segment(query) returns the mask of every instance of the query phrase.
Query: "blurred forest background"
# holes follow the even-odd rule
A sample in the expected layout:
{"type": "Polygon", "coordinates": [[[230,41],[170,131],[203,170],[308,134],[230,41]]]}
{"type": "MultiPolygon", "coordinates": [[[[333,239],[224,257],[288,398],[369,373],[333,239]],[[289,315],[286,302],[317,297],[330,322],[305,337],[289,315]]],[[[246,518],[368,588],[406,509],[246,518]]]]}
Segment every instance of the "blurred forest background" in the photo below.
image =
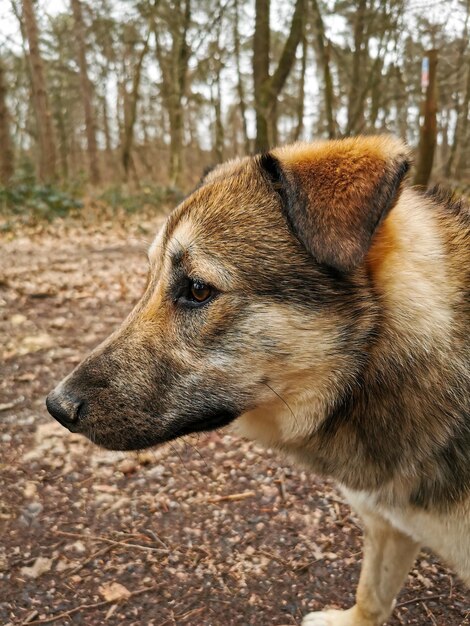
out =
{"type": "MultiPolygon", "coordinates": [[[[330,483],[283,462],[276,454],[222,432],[190,438],[136,454],[106,452],[62,427],[45,413],[44,396],[120,323],[143,292],[147,273],[146,249],[172,206],[196,184],[206,168],[224,160],[300,139],[338,137],[387,131],[408,140],[416,162],[410,181],[424,185],[440,182],[470,196],[470,0],[0,0],[0,449],[0,625],[7,626],[58,624],[129,626],[299,625],[307,611],[351,606],[360,563],[361,526],[330,483]]],[[[424,551],[409,574],[389,626],[470,626],[468,589],[430,553],[424,551]]]]}
{"type": "Polygon", "coordinates": [[[5,206],[55,206],[67,210],[84,191],[99,190],[105,200],[121,201],[123,188],[144,191],[150,202],[161,202],[167,195],[191,188],[206,167],[235,156],[263,151],[272,145],[317,137],[335,137],[386,131],[405,138],[415,150],[414,183],[443,182],[465,192],[470,188],[470,0],[249,0],[38,0],[0,0],[0,202],[5,206]]]}

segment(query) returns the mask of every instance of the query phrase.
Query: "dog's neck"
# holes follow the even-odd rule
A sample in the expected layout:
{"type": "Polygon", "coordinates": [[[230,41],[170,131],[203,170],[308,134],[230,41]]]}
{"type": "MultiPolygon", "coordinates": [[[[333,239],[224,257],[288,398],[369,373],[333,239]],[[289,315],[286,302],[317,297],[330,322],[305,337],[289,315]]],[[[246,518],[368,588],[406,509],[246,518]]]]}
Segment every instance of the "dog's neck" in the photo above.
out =
{"type": "MultiPolygon", "coordinates": [[[[430,201],[412,190],[405,190],[400,200],[381,227],[369,252],[366,263],[382,314],[383,331],[382,338],[387,343],[387,354],[390,350],[399,361],[408,355],[428,354],[441,348],[447,353],[452,323],[452,311],[451,304],[456,298],[455,290],[449,278],[445,246],[439,226],[437,212],[430,201]]],[[[379,345],[377,357],[384,353],[383,346],[379,345]]]]}
{"type": "Polygon", "coordinates": [[[437,224],[438,216],[430,202],[415,192],[405,191],[402,198],[382,226],[369,253],[367,267],[373,293],[379,305],[373,340],[368,347],[364,367],[356,373],[354,381],[346,380],[342,394],[338,396],[316,430],[310,435],[307,447],[291,442],[280,443],[282,447],[309,464],[317,472],[334,478],[349,488],[376,492],[389,501],[405,500],[419,506],[436,505],[458,499],[470,486],[469,459],[461,452],[470,441],[470,424],[462,425],[469,399],[457,400],[455,390],[459,389],[468,369],[464,354],[455,353],[452,332],[453,304],[458,296],[449,278],[444,247],[437,224]],[[456,431],[460,433],[458,441],[455,436],[456,431]]]}
{"type": "MultiPolygon", "coordinates": [[[[354,488],[373,489],[397,499],[397,487],[413,504],[425,506],[430,503],[459,497],[463,474],[468,478],[468,470],[463,470],[466,461],[455,447],[453,428],[458,429],[462,419],[463,404],[454,397],[462,382],[459,378],[466,370],[463,356],[453,350],[453,305],[458,297],[449,276],[444,243],[438,224],[439,217],[431,202],[412,191],[407,190],[378,233],[367,260],[370,275],[381,313],[378,322],[377,339],[370,348],[370,358],[353,392],[349,394],[334,408],[317,433],[319,446],[330,440],[337,452],[341,450],[340,441],[349,438],[352,451],[356,446],[370,471],[355,476],[351,459],[344,459],[343,468],[333,468],[339,479],[354,488]],[[394,493],[388,493],[388,485],[394,484],[394,493]],[[442,458],[448,459],[443,466],[442,458]]],[[[461,436],[469,437],[468,429],[461,436]]]]}

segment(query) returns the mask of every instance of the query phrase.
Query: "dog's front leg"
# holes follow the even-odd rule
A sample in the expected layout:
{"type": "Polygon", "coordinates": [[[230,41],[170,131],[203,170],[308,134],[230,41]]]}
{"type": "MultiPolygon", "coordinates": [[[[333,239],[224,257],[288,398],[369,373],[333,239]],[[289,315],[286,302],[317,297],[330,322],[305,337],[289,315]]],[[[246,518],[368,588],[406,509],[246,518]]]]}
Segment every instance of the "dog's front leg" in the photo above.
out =
{"type": "Polygon", "coordinates": [[[311,613],[303,619],[302,626],[381,626],[390,615],[393,609],[396,595],[400,589],[407,574],[415,559],[420,547],[414,540],[397,530],[382,518],[369,513],[362,514],[365,527],[364,552],[364,558],[356,598],[356,605],[347,611],[333,610],[311,613]]]}

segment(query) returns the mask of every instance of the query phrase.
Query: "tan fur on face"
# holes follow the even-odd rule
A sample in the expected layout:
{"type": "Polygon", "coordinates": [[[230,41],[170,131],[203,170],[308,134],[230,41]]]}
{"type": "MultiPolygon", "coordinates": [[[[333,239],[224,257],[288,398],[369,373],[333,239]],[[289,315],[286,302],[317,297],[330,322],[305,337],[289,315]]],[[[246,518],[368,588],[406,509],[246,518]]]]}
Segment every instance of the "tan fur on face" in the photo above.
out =
{"type": "Polygon", "coordinates": [[[295,367],[289,367],[288,372],[283,362],[270,362],[265,365],[265,377],[269,385],[262,407],[248,412],[241,416],[234,425],[235,430],[251,439],[259,440],[269,446],[290,445],[302,445],[305,438],[323,418],[326,409],[331,403],[339,388],[344,385],[344,369],[351,367],[350,363],[341,363],[335,349],[338,338],[338,323],[333,319],[313,319],[307,316],[295,315],[285,306],[273,305],[265,312],[261,311],[259,322],[253,316],[249,324],[259,332],[271,326],[271,336],[278,340],[280,352],[293,352],[295,356],[295,367]],[[310,380],[315,380],[315,388],[310,388],[310,380]]]}
{"type": "Polygon", "coordinates": [[[216,285],[222,290],[226,292],[233,288],[234,282],[234,271],[230,272],[227,267],[211,258],[205,251],[203,246],[199,245],[194,230],[194,225],[191,219],[187,218],[182,218],[175,229],[168,245],[169,250],[184,252],[184,256],[187,268],[189,273],[194,276],[202,276],[208,283],[216,285]]]}

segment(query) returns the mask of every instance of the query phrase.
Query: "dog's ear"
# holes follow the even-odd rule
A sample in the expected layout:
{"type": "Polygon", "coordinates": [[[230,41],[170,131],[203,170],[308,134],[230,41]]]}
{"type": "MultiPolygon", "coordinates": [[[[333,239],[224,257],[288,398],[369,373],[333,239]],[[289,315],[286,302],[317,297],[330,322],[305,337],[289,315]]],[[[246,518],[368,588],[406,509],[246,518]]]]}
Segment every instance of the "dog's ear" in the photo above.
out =
{"type": "Polygon", "coordinates": [[[279,194],[285,215],[292,231],[317,261],[343,271],[348,271],[359,265],[366,255],[377,227],[395,204],[400,193],[401,183],[409,167],[409,152],[401,141],[388,136],[375,136],[310,143],[299,143],[273,150],[258,157],[261,170],[274,190],[279,194]]]}

